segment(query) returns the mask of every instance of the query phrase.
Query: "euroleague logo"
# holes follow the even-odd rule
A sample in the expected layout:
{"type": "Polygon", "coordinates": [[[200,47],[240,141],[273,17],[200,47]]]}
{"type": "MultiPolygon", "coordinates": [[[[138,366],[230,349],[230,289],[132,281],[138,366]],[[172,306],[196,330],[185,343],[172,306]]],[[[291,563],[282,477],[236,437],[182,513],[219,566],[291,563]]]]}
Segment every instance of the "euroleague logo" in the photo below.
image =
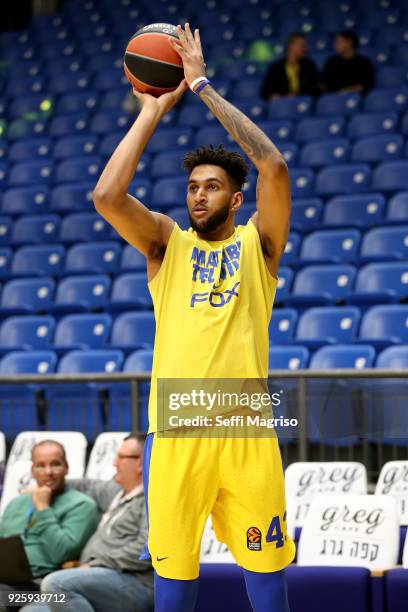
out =
{"type": "Polygon", "coordinates": [[[257,527],[250,527],[247,531],[247,549],[255,551],[260,551],[262,548],[261,543],[262,535],[260,529],[257,527]]]}

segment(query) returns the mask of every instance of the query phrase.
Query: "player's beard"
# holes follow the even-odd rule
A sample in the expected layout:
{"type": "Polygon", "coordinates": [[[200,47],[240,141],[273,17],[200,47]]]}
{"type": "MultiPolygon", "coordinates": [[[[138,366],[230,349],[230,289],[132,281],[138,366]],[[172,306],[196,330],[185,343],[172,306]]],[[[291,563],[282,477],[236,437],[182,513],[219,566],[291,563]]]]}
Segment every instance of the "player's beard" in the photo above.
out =
{"type": "Polygon", "coordinates": [[[195,220],[188,211],[190,225],[193,230],[201,234],[205,234],[213,232],[226,222],[228,218],[229,212],[229,202],[224,207],[214,213],[205,219],[201,220],[195,220]]]}

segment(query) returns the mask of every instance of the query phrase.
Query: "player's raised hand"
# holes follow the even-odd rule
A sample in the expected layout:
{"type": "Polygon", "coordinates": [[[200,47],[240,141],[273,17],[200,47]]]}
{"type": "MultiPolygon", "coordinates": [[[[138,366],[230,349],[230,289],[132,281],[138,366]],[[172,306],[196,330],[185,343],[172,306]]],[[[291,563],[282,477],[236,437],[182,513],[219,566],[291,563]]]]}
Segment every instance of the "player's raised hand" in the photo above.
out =
{"type": "Polygon", "coordinates": [[[184,72],[187,83],[190,86],[193,81],[199,77],[205,77],[205,66],[201,44],[199,30],[197,29],[192,33],[189,23],[186,23],[184,31],[181,25],[176,26],[179,38],[169,37],[170,44],[173,48],[180,56],[183,62],[184,72]]]}
{"type": "Polygon", "coordinates": [[[188,88],[187,81],[183,79],[176,90],[163,94],[158,97],[157,98],[149,94],[140,92],[133,88],[133,93],[140,102],[143,107],[151,108],[159,112],[161,116],[169,112],[180,99],[184,93],[188,88]]]}

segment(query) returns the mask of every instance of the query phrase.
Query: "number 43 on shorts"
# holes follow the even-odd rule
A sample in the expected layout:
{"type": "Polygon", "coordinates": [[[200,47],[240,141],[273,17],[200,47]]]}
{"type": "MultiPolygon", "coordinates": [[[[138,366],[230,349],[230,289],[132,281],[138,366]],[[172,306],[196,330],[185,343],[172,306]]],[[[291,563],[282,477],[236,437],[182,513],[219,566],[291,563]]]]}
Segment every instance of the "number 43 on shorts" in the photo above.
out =
{"type": "MultiPolygon", "coordinates": [[[[266,542],[269,543],[276,542],[276,548],[280,548],[284,546],[284,541],[287,537],[282,531],[280,519],[279,515],[275,515],[272,519],[266,535],[266,542]]],[[[286,511],[283,516],[282,523],[286,523],[286,511]]]]}

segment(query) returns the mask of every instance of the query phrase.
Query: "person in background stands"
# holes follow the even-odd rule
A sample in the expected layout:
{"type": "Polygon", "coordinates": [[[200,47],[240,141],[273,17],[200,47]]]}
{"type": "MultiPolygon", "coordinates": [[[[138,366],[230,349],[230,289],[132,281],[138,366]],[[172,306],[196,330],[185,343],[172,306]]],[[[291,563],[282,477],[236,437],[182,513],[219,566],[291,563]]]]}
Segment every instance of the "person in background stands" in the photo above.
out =
{"type": "Polygon", "coordinates": [[[308,46],[305,37],[302,33],[297,32],[290,35],[286,43],[285,56],[271,65],[266,73],[261,90],[261,97],[266,100],[270,101],[282,97],[288,97],[302,95],[318,96],[319,92],[319,75],[315,63],[307,57],[308,53],[308,46]]]}
{"type": "Polygon", "coordinates": [[[322,79],[324,88],[329,92],[360,92],[364,93],[374,86],[374,69],[370,59],[362,55],[358,54],[358,36],[352,31],[347,30],[337,33],[335,37],[334,46],[336,54],[329,58],[323,70],[322,79]]]}
{"type": "MultiPolygon", "coordinates": [[[[64,447],[58,442],[51,440],[44,440],[34,445],[32,452],[32,475],[37,484],[27,488],[8,504],[0,521],[0,537],[8,537],[21,534],[33,577],[33,582],[9,586],[0,584],[0,589],[23,591],[38,591],[43,577],[60,568],[63,563],[73,559],[77,559],[82,549],[97,527],[98,517],[96,502],[85,494],[66,486],[65,478],[68,472],[68,466],[64,447]]],[[[0,611],[7,609],[0,604],[0,611]]]]}

